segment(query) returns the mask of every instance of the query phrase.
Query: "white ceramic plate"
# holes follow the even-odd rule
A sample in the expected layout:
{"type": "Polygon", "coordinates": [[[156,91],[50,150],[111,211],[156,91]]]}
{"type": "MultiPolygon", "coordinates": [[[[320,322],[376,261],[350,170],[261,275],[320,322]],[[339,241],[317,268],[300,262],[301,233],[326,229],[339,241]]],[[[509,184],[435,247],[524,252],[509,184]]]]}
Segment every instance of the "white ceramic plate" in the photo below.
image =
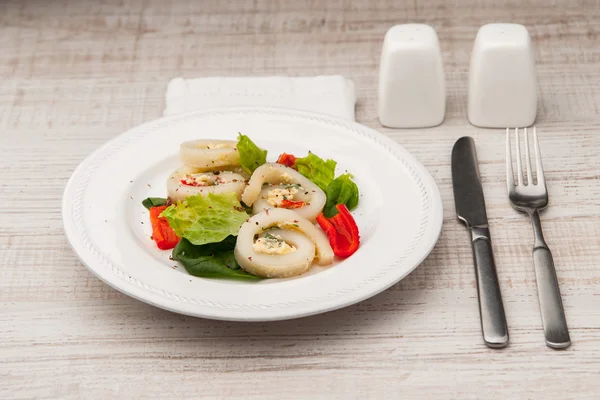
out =
{"type": "Polygon", "coordinates": [[[63,222],[68,239],[82,262],[103,281],[118,290],[140,300],[174,312],[213,319],[249,321],[281,320],[316,314],[354,304],[386,289],[406,276],[422,262],[437,242],[442,226],[442,203],[437,186],[424,167],[399,145],[376,131],[353,122],[322,115],[282,109],[254,108],[230,108],[190,113],[157,120],[134,128],[115,138],[92,154],[78,166],[68,183],[63,197],[63,222]],[[347,170],[353,174],[361,192],[359,207],[353,212],[361,233],[361,246],[353,256],[328,268],[315,268],[301,277],[265,280],[255,283],[206,279],[191,276],[169,259],[170,251],[159,251],[150,238],[151,230],[147,212],[140,202],[148,196],[166,197],[166,177],[179,165],[178,151],[181,141],[202,138],[236,138],[238,131],[247,134],[260,146],[269,151],[268,159],[272,161],[282,152],[304,155],[310,150],[325,158],[332,158],[338,162],[338,173],[347,170]]]}

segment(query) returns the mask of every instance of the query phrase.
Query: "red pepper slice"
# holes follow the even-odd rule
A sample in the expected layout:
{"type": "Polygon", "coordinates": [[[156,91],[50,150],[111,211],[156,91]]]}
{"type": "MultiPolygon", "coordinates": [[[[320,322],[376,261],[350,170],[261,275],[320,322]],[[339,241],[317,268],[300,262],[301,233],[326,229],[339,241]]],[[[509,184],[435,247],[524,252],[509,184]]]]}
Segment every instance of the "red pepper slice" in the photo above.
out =
{"type": "Polygon", "coordinates": [[[156,243],[158,248],[162,250],[166,250],[174,248],[176,246],[180,239],[169,225],[168,220],[163,217],[159,217],[160,215],[168,206],[163,206],[151,207],[149,211],[150,213],[150,220],[152,227],[152,238],[156,243]]]}
{"type": "Polygon", "coordinates": [[[358,248],[360,243],[360,239],[358,227],[354,219],[345,204],[340,204],[336,206],[339,213],[330,218],[326,218],[322,212],[317,217],[317,221],[328,237],[333,250],[336,256],[346,258],[353,254],[358,248]]]}
{"type": "Polygon", "coordinates": [[[294,167],[294,166],[296,162],[296,157],[291,154],[283,153],[277,158],[277,163],[282,164],[289,167],[294,167]]]}
{"type": "Polygon", "coordinates": [[[304,207],[306,203],[303,201],[299,201],[283,200],[281,203],[280,207],[282,208],[291,209],[295,209],[304,207]]]}

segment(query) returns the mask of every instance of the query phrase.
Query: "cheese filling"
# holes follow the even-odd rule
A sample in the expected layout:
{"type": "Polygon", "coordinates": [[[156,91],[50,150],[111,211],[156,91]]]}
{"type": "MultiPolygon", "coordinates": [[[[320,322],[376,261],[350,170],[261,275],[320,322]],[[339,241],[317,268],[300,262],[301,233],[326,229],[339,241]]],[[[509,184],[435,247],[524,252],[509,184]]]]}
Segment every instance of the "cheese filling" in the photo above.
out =
{"type": "Polygon", "coordinates": [[[211,173],[212,174],[187,174],[183,176],[180,180],[181,184],[191,186],[214,186],[228,182],[219,176],[211,173]]]}
{"type": "Polygon", "coordinates": [[[296,251],[296,247],[287,243],[278,235],[274,235],[267,233],[264,236],[260,237],[254,242],[252,246],[255,252],[260,253],[272,255],[281,255],[291,253],[296,251]]]}
{"type": "Polygon", "coordinates": [[[294,197],[300,190],[302,186],[296,185],[288,185],[284,187],[276,187],[268,191],[267,200],[266,198],[268,204],[274,207],[281,207],[282,203],[286,200],[290,201],[294,201],[294,197]]]}

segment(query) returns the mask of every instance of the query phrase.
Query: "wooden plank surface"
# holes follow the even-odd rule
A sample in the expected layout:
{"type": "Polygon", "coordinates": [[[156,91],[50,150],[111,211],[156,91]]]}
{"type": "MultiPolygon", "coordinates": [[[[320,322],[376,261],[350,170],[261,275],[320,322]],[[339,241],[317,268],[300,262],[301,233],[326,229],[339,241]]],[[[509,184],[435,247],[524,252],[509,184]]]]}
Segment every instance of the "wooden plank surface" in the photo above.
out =
{"type": "Polygon", "coordinates": [[[600,5],[599,1],[434,0],[426,2],[277,0],[269,1],[171,1],[152,0],[42,1],[0,1],[0,193],[4,202],[0,216],[0,399],[45,398],[300,398],[597,399],[600,395],[600,139],[600,5]],[[162,115],[166,83],[175,76],[305,75],[339,73],[355,80],[358,96],[357,121],[385,132],[412,152],[430,170],[441,190],[446,221],[439,243],[429,258],[406,279],[380,295],[345,309],[305,319],[274,323],[229,323],[182,317],[133,300],[101,283],[79,263],[63,235],[60,210],[63,187],[76,165],[101,144],[125,130],[162,115]],[[540,96],[538,122],[552,204],[542,217],[547,239],[553,251],[574,346],[565,351],[551,351],[544,344],[531,259],[531,231],[526,217],[510,209],[505,194],[503,168],[503,132],[473,128],[466,121],[467,79],[470,52],[477,29],[488,22],[518,22],[528,26],[535,44],[540,96]],[[437,29],[443,51],[448,95],[447,119],[441,127],[419,130],[383,130],[377,120],[377,71],[383,35],[391,25],[408,22],[427,22],[437,29]],[[497,261],[511,334],[511,347],[500,351],[487,349],[481,342],[471,255],[466,230],[455,221],[449,162],[452,143],[465,133],[476,138],[497,261]]]}

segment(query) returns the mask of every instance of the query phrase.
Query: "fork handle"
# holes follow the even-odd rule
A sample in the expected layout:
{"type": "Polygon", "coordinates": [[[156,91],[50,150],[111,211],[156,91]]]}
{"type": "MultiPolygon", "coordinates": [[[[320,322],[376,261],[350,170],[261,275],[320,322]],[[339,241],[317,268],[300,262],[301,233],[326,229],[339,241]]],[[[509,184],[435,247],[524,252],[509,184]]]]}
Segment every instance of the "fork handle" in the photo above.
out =
{"type": "Polygon", "coordinates": [[[501,348],[507,346],[509,339],[506,318],[499,285],[491,243],[489,229],[486,227],[471,227],[473,253],[479,303],[480,315],[483,338],[486,345],[493,348],[501,348]]]}
{"type": "Polygon", "coordinates": [[[557,349],[563,349],[568,347],[571,343],[557,277],[552,255],[544,239],[542,231],[540,218],[538,210],[533,210],[530,214],[534,231],[535,238],[533,252],[533,256],[540,308],[546,343],[549,347],[557,349]]]}

